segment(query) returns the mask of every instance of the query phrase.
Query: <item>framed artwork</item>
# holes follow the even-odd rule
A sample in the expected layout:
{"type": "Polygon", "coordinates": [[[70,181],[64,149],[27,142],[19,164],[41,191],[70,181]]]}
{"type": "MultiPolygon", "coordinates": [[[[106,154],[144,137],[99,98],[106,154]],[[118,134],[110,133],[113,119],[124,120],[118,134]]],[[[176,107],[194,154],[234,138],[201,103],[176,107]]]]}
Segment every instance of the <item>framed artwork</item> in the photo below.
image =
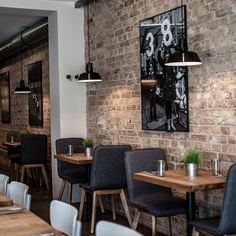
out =
{"type": "Polygon", "coordinates": [[[1,122],[4,123],[9,123],[11,122],[10,107],[10,85],[9,76],[9,72],[5,72],[5,73],[0,74],[0,86],[1,104],[1,122]]]}
{"type": "Polygon", "coordinates": [[[42,61],[39,61],[28,65],[28,85],[31,91],[31,92],[28,97],[29,115],[29,125],[32,126],[43,126],[43,113],[42,92],[42,61]]]}
{"type": "Polygon", "coordinates": [[[187,67],[174,67],[166,66],[165,64],[170,54],[180,49],[184,50],[187,49],[186,40],[186,7],[184,4],[183,6],[176,8],[161,14],[142,21],[139,23],[140,35],[140,60],[141,82],[142,114],[142,129],[145,130],[170,131],[179,131],[184,132],[189,131],[188,100],[188,72],[187,67]]]}

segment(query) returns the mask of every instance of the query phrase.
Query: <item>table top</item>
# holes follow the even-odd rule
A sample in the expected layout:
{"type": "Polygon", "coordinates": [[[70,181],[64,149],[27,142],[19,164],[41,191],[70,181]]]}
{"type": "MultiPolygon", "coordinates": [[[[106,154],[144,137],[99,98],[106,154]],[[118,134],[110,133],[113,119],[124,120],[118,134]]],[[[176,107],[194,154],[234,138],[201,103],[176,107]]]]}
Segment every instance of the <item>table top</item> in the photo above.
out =
{"type": "Polygon", "coordinates": [[[9,147],[9,148],[13,148],[20,147],[21,146],[21,142],[4,142],[3,145],[9,147]]]}
{"type": "Polygon", "coordinates": [[[26,210],[22,210],[24,211],[10,214],[4,214],[0,215],[0,235],[9,236],[28,236],[39,235],[45,233],[55,233],[55,235],[59,236],[66,235],[64,234],[59,232],[46,222],[31,212],[26,210]]]}
{"type": "Polygon", "coordinates": [[[11,206],[13,205],[13,201],[8,197],[4,195],[1,193],[0,194],[0,207],[4,207],[11,206]]]}
{"type": "Polygon", "coordinates": [[[213,176],[211,172],[207,171],[199,171],[199,176],[195,177],[189,177],[185,175],[185,171],[183,170],[167,170],[164,177],[160,177],[149,173],[147,172],[142,172],[134,173],[133,178],[134,176],[134,179],[146,182],[171,188],[188,192],[191,192],[204,190],[211,189],[224,188],[225,183],[226,179],[224,177],[218,176],[213,176]]]}
{"type": "Polygon", "coordinates": [[[87,164],[91,164],[92,161],[92,157],[86,157],[84,153],[75,153],[71,156],[70,156],[67,154],[58,154],[54,156],[56,159],[69,163],[78,165],[87,164]]]}

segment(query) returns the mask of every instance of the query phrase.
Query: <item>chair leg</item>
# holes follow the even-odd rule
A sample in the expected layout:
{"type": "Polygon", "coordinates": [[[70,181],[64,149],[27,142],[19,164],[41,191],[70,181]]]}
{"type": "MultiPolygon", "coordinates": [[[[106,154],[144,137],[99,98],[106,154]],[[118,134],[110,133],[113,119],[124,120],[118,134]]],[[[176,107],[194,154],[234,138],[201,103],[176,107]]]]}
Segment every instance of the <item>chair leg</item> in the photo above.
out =
{"type": "Polygon", "coordinates": [[[132,228],[132,221],[129,210],[128,205],[126,199],[126,197],[124,193],[124,192],[123,188],[120,193],[120,196],[123,207],[128,221],[130,227],[132,228]]]}
{"type": "Polygon", "coordinates": [[[91,230],[90,231],[93,235],[94,231],[95,224],[96,210],[96,202],[97,198],[96,200],[97,195],[96,191],[94,191],[93,196],[93,200],[92,213],[91,226],[91,230]]]}
{"type": "Polygon", "coordinates": [[[103,213],[105,212],[102,201],[101,196],[100,194],[98,197],[98,199],[101,210],[102,214],[103,213]]]}
{"type": "Polygon", "coordinates": [[[112,210],[112,214],[113,220],[116,220],[116,216],[115,205],[114,195],[112,193],[111,198],[112,210]]]}
{"type": "Polygon", "coordinates": [[[156,217],[152,215],[152,236],[156,236],[156,217]]]}
{"type": "Polygon", "coordinates": [[[42,173],[47,189],[48,191],[49,189],[49,185],[48,180],[45,169],[44,165],[42,165],[41,168],[42,173]]]}
{"type": "Polygon", "coordinates": [[[172,236],[172,218],[170,217],[168,217],[169,229],[169,235],[172,236]]]}
{"type": "Polygon", "coordinates": [[[199,232],[197,231],[195,227],[193,227],[192,234],[192,236],[199,236],[199,232]]]}
{"type": "Polygon", "coordinates": [[[135,212],[132,226],[132,229],[136,230],[138,225],[139,220],[141,213],[137,208],[135,208],[135,212]]]}
{"type": "MultiPolygon", "coordinates": [[[[24,181],[24,177],[25,167],[23,165],[21,171],[21,176],[20,181],[23,182],[24,181]]],[[[20,168],[20,167],[19,166],[19,168],[20,168]]]]}
{"type": "Polygon", "coordinates": [[[79,214],[78,219],[81,220],[82,219],[82,215],[84,206],[85,198],[86,193],[84,189],[82,187],[81,192],[80,203],[79,210],[79,214]]]}
{"type": "Polygon", "coordinates": [[[62,181],[60,190],[58,196],[58,200],[61,200],[65,189],[66,183],[67,182],[63,179],[62,181]]]}
{"type": "Polygon", "coordinates": [[[69,182],[69,204],[71,204],[72,200],[72,183],[69,182]]]}

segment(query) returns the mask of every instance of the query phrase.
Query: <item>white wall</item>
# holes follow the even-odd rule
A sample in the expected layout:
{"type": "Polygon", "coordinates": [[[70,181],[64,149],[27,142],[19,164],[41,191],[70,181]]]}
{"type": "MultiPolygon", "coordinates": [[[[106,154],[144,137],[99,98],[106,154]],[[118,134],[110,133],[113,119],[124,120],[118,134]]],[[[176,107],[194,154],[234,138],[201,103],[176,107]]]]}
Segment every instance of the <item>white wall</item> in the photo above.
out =
{"type": "Polygon", "coordinates": [[[51,114],[51,132],[52,154],[52,170],[53,194],[54,198],[59,191],[60,181],[57,174],[56,163],[54,159],[55,149],[55,140],[60,137],[70,137],[74,136],[81,137],[85,137],[87,132],[86,127],[86,89],[85,84],[71,82],[65,78],[67,74],[71,74],[73,76],[84,71],[85,62],[84,57],[84,31],[83,27],[84,23],[83,16],[83,9],[75,9],[73,3],[53,2],[42,0],[0,0],[0,10],[12,14],[19,14],[34,15],[49,16],[49,52],[50,84],[51,114]]]}

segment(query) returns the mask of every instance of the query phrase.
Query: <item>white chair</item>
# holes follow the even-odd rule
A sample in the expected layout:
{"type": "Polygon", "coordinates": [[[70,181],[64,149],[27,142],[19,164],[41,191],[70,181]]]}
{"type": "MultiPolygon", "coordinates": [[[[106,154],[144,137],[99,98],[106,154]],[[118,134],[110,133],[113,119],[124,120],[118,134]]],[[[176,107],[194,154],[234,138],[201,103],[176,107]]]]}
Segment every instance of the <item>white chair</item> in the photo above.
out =
{"type": "Polygon", "coordinates": [[[1,174],[0,175],[0,193],[3,193],[1,194],[7,195],[7,190],[9,179],[9,177],[5,175],[1,174]]]}
{"type": "Polygon", "coordinates": [[[12,199],[13,203],[23,207],[27,209],[28,210],[30,210],[31,200],[31,196],[32,195],[28,194],[29,187],[21,182],[13,181],[9,184],[8,185],[7,196],[8,196],[12,199]]]}
{"type": "Polygon", "coordinates": [[[71,205],[68,204],[61,201],[55,200],[53,200],[50,205],[50,221],[52,226],[58,230],[62,232],[67,234],[69,236],[80,236],[81,232],[82,226],[80,221],[77,221],[77,217],[78,213],[77,209],[71,205]]]}
{"type": "Polygon", "coordinates": [[[105,221],[99,221],[96,226],[96,236],[132,236],[143,236],[143,235],[132,229],[122,225],[111,222],[105,221]]]}

